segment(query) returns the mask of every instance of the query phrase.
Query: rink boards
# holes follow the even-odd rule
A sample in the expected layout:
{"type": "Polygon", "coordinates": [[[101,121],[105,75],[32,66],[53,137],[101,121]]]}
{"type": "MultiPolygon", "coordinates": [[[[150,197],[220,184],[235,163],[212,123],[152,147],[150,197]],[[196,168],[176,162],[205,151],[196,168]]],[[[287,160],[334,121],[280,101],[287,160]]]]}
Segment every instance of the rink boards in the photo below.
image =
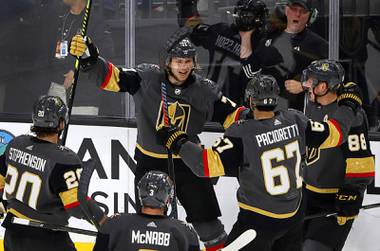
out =
{"type": "MultiPolygon", "coordinates": [[[[100,164],[97,167],[90,184],[89,195],[98,201],[108,214],[112,214],[118,212],[134,212],[134,193],[133,184],[135,164],[133,158],[137,132],[136,128],[96,126],[70,125],[66,145],[77,153],[84,160],[91,158],[98,159],[100,164]]],[[[346,245],[345,251],[371,251],[380,249],[380,245],[376,240],[376,234],[378,229],[380,229],[380,209],[371,209],[373,210],[362,211],[357,221],[354,226],[346,245]]],[[[231,178],[221,178],[216,186],[216,190],[221,209],[223,215],[221,219],[225,225],[228,232],[236,218],[238,209],[235,195],[238,185],[235,179],[231,178]]],[[[6,130],[17,136],[23,134],[28,133],[30,124],[24,123],[14,123],[0,122],[0,130],[6,130]]],[[[95,238],[86,236],[73,234],[72,237],[78,246],[79,251],[91,250],[91,244],[95,238]]],[[[201,135],[202,142],[207,146],[211,145],[217,137],[221,135],[220,133],[210,133],[208,132],[201,135]]],[[[74,219],[70,220],[70,226],[94,230],[92,226],[86,222],[74,219]]],[[[366,195],[364,204],[378,203],[380,200],[380,195],[366,195]]],[[[380,156],[376,158],[376,174],[375,186],[380,188],[380,167],[379,162],[380,156]]],[[[380,155],[380,146],[380,142],[371,142],[372,150],[374,154],[380,155]]],[[[185,215],[181,207],[179,213],[179,217],[184,219],[185,215]]],[[[4,229],[0,227],[0,237],[3,237],[4,229]]],[[[0,250],[2,250],[2,244],[0,250]]]]}

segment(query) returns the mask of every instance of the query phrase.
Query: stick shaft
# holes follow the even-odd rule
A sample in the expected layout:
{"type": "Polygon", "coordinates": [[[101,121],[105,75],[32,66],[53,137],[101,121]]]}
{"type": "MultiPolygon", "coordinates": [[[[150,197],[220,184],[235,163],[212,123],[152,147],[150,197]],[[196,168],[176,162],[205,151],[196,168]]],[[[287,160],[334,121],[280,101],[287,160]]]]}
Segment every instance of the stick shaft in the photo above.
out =
{"type": "MultiPolygon", "coordinates": [[[[320,213],[309,215],[304,218],[304,220],[309,220],[317,218],[324,217],[337,216],[337,212],[324,212],[320,213]]],[[[361,206],[361,208],[359,209],[364,210],[371,209],[380,207],[380,203],[375,203],[373,204],[365,205],[361,206]]]]}
{"type": "MultiPolygon", "coordinates": [[[[65,146],[67,138],[68,130],[68,126],[70,121],[75,94],[76,88],[78,82],[80,69],[80,58],[76,58],[75,63],[74,74],[74,78],[72,86],[70,90],[67,103],[68,111],[68,119],[67,124],[63,132],[61,144],[65,146]]],[[[86,36],[91,11],[92,1],[93,0],[87,0],[84,17],[82,23],[81,35],[84,37],[86,36]]]]}
{"type": "MultiPolygon", "coordinates": [[[[177,202],[176,193],[175,173],[174,170],[174,163],[171,150],[167,148],[168,162],[168,174],[171,179],[172,179],[174,186],[174,195],[173,200],[171,203],[172,211],[171,209],[170,217],[177,218],[178,218],[177,202]]],[[[163,82],[161,82],[161,94],[162,102],[163,108],[162,106],[163,111],[164,121],[165,126],[170,127],[172,126],[170,122],[169,111],[168,107],[167,94],[167,85],[163,82]]]]}
{"type": "Polygon", "coordinates": [[[255,230],[251,229],[249,229],[244,232],[231,243],[229,245],[222,249],[222,251],[236,251],[241,249],[247,245],[252,241],[255,239],[257,234],[255,230]]]}
{"type": "Polygon", "coordinates": [[[96,236],[98,232],[94,231],[76,228],[61,225],[39,222],[15,217],[12,219],[12,223],[20,225],[35,227],[53,230],[55,231],[59,231],[68,232],[86,235],[91,236],[96,236]]]}

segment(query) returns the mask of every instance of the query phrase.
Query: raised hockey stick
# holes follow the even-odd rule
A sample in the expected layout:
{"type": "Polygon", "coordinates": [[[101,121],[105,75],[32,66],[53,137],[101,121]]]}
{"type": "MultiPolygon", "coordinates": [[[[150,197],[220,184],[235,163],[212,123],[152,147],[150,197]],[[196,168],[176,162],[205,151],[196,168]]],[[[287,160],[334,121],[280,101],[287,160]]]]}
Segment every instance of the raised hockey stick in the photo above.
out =
{"type": "Polygon", "coordinates": [[[236,251],[241,249],[247,245],[252,241],[255,239],[257,234],[255,230],[251,229],[244,231],[238,238],[237,238],[231,243],[229,245],[222,249],[222,251],[236,251]]]}
{"type": "Polygon", "coordinates": [[[98,232],[94,231],[76,228],[60,225],[41,222],[13,217],[12,219],[12,223],[20,225],[35,227],[53,230],[56,231],[61,231],[74,233],[86,235],[91,236],[96,236],[98,232]]]}
{"type": "Polygon", "coordinates": [[[85,215],[87,219],[88,220],[99,230],[100,226],[98,222],[95,218],[90,206],[87,200],[88,189],[92,175],[95,169],[96,161],[92,159],[89,160],[83,163],[83,167],[80,178],[78,188],[77,198],[80,204],[80,206],[85,215]]]}
{"type": "MultiPolygon", "coordinates": [[[[79,78],[80,66],[80,58],[76,58],[75,63],[74,74],[74,78],[72,86],[70,90],[67,102],[68,112],[68,120],[62,135],[62,142],[61,140],[62,145],[65,145],[67,137],[68,131],[68,125],[70,121],[74,99],[77,83],[79,78]]],[[[82,23],[81,35],[84,37],[86,36],[89,20],[91,11],[92,1],[93,0],[87,0],[87,4],[86,4],[84,17],[82,23]]]]}
{"type": "MultiPolygon", "coordinates": [[[[305,216],[304,220],[309,220],[322,217],[326,217],[337,216],[337,212],[322,212],[324,213],[319,213],[311,215],[305,216]]],[[[374,203],[376,204],[372,204],[361,206],[360,209],[363,210],[371,209],[380,207],[380,203],[374,203]]]]}
{"type": "MultiPolygon", "coordinates": [[[[167,148],[168,162],[168,174],[171,179],[172,179],[174,187],[174,194],[173,199],[171,203],[171,211],[169,216],[174,218],[177,219],[178,217],[177,201],[176,192],[175,174],[174,169],[174,163],[171,150],[167,148]]],[[[162,106],[163,111],[164,121],[165,126],[170,127],[171,127],[171,123],[169,121],[168,107],[167,96],[167,87],[165,83],[161,81],[161,96],[162,102],[163,108],[162,106]]]]}

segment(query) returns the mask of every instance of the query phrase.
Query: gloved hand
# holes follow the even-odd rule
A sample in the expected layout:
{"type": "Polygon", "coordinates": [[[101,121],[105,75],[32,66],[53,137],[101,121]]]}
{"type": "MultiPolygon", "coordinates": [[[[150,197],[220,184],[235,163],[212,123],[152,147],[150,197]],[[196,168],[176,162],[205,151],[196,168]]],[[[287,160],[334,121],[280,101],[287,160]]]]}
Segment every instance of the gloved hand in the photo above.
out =
{"type": "Polygon", "coordinates": [[[163,126],[157,130],[157,139],[159,143],[159,144],[164,145],[167,149],[171,150],[174,154],[178,154],[183,143],[187,141],[188,137],[186,133],[182,131],[175,127],[169,127],[163,126]]]}
{"type": "Polygon", "coordinates": [[[82,59],[80,61],[81,68],[85,71],[89,69],[95,64],[97,60],[99,55],[99,51],[97,47],[94,45],[89,37],[83,37],[80,35],[75,35],[72,39],[70,43],[70,53],[71,55],[82,59]]]}
{"type": "Polygon", "coordinates": [[[337,216],[337,221],[339,225],[344,225],[348,220],[352,220],[356,218],[359,213],[363,198],[362,194],[360,192],[353,189],[341,188],[336,195],[335,202],[335,206],[337,210],[338,215],[337,216]]]}
{"type": "Polygon", "coordinates": [[[337,94],[338,96],[337,101],[339,106],[344,105],[349,107],[355,112],[362,106],[362,102],[363,98],[362,93],[358,85],[352,82],[351,82],[344,84],[340,84],[337,89],[337,94]]]}

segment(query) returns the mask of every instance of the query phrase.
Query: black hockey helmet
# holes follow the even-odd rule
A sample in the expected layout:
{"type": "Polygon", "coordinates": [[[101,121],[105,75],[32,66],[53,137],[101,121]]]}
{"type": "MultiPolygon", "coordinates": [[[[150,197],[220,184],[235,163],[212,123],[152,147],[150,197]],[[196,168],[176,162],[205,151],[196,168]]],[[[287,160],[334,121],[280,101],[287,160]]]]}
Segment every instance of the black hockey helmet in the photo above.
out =
{"type": "Polygon", "coordinates": [[[186,37],[173,46],[168,52],[168,56],[170,57],[189,58],[194,58],[196,55],[196,49],[193,43],[186,37]]]}
{"type": "Polygon", "coordinates": [[[273,76],[269,75],[263,75],[259,74],[253,78],[249,81],[245,90],[245,99],[249,105],[250,99],[252,97],[252,103],[255,107],[268,108],[272,108],[276,107],[278,101],[278,97],[280,90],[276,80],[273,76]]]}
{"type": "Polygon", "coordinates": [[[251,30],[254,28],[259,28],[265,25],[266,21],[268,17],[268,10],[264,2],[257,0],[238,0],[238,1],[234,9],[234,13],[233,15],[235,23],[239,31],[246,31],[251,30]]]}
{"type": "Polygon", "coordinates": [[[141,206],[144,206],[154,208],[163,208],[167,209],[173,199],[174,195],[174,186],[173,182],[167,174],[163,172],[157,171],[150,171],[144,175],[141,179],[138,184],[138,194],[141,206]]]}
{"type": "Polygon", "coordinates": [[[68,112],[67,107],[60,97],[54,96],[50,96],[44,95],[39,98],[37,102],[35,102],[33,109],[32,119],[34,127],[47,128],[58,128],[61,118],[66,124],[68,119],[68,112]]]}
{"type": "Polygon", "coordinates": [[[339,62],[334,60],[323,59],[314,61],[303,71],[302,78],[302,82],[306,82],[310,77],[313,81],[311,86],[313,87],[317,86],[320,82],[326,82],[330,90],[336,89],[344,80],[345,72],[343,66],[339,62]]]}

